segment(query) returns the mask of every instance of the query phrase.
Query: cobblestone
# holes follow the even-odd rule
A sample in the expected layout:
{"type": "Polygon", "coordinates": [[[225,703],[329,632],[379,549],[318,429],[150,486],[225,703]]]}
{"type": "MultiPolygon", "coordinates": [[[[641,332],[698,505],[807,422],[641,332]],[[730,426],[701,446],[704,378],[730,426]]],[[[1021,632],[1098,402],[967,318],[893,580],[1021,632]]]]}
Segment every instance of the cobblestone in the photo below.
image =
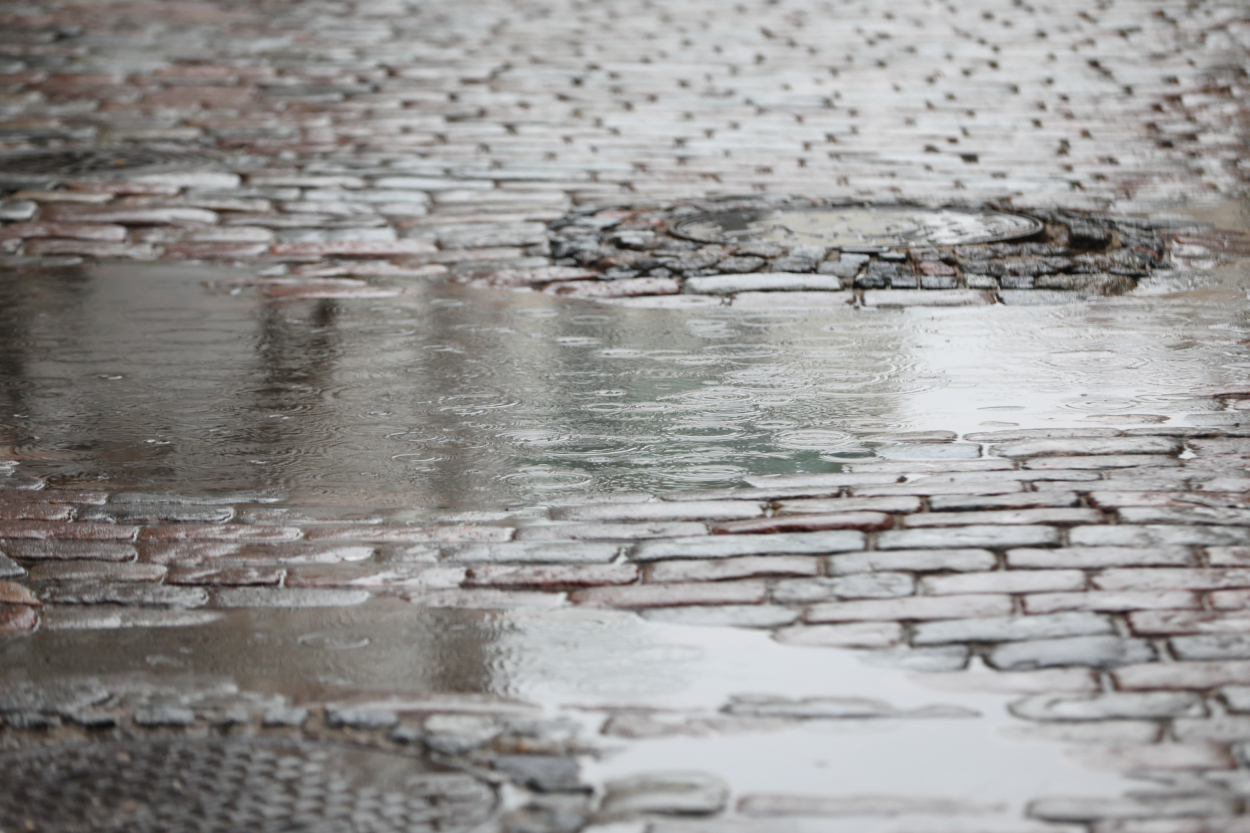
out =
{"type": "MultiPolygon", "coordinates": [[[[763,326],[818,306],[881,320],[883,339],[917,316],[984,316],[978,305],[1075,304],[1162,276],[1247,255],[1245,241],[1149,211],[1206,196],[1238,197],[1245,190],[1245,13],[1230,3],[846,8],[833,15],[806,4],[625,9],[619,3],[426,9],[402,2],[313,3],[248,8],[209,3],[91,8],[45,2],[6,11],[0,57],[0,269],[63,268],[98,259],[242,263],[253,277],[237,284],[214,278],[203,303],[251,294],[277,322],[315,304],[329,334],[351,304],[372,303],[377,326],[387,327],[385,299],[418,296],[435,283],[488,318],[493,304],[591,310],[585,301],[699,311],[707,328],[732,312],[763,326]],[[674,222],[725,209],[886,205],[1003,206],[1043,222],[1024,240],[902,247],[691,239],[670,232],[674,222]]],[[[1220,333],[1228,363],[1142,414],[1088,410],[1074,419],[1135,427],[1053,427],[861,438],[875,457],[834,454],[809,465],[841,472],[743,476],[744,487],[581,503],[565,498],[470,522],[433,507],[443,494],[402,509],[335,508],[320,483],[298,483],[297,497],[234,492],[177,495],[98,482],[68,444],[50,449],[24,433],[25,388],[0,425],[0,634],[6,651],[89,638],[117,647],[160,630],[182,647],[224,621],[329,613],[341,624],[392,614],[434,618],[440,638],[455,639],[450,614],[498,626],[501,656],[535,607],[609,620],[617,607],[659,624],[763,629],[785,646],[854,648],[873,668],[915,671],[934,687],[1028,695],[1011,709],[1039,737],[1082,746],[1084,763],[1147,777],[1122,798],[1043,797],[1013,829],[1095,833],[1231,833],[1244,827],[1245,741],[1250,740],[1250,521],[1245,402],[1235,329],[1220,333]]],[[[103,737],[90,733],[259,731],[386,732],[512,784],[500,828],[508,833],[774,831],[789,820],[972,812],[954,800],[910,796],[782,796],[741,787],[730,810],[725,786],[701,774],[647,776],[610,785],[596,822],[574,751],[545,730],[517,728],[496,715],[530,707],[466,695],[417,703],[265,704],[255,715],[162,695],[21,683],[48,670],[31,662],[0,685],[4,745],[103,737]]],[[[65,274],[41,271],[22,291],[68,292],[65,274]]],[[[175,658],[152,650],[144,671],[155,680],[175,658]]],[[[305,694],[348,684],[327,672],[305,694]]],[[[744,380],[772,360],[741,357],[744,380]]],[[[467,371],[466,384],[508,368],[467,371]]]]}

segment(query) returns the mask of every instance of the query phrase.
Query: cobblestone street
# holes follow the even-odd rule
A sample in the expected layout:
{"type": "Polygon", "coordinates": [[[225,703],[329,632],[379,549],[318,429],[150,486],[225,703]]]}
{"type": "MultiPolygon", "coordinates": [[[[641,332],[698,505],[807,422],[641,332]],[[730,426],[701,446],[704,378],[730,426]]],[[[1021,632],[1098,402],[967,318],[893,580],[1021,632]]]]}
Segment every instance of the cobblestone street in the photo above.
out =
{"type": "Polygon", "coordinates": [[[486,833],[1227,833],[1250,830],[1250,215],[1250,12],[1232,0],[1056,2],[550,2],[38,0],[0,7],[0,788],[0,831],[470,831],[486,833]]]}

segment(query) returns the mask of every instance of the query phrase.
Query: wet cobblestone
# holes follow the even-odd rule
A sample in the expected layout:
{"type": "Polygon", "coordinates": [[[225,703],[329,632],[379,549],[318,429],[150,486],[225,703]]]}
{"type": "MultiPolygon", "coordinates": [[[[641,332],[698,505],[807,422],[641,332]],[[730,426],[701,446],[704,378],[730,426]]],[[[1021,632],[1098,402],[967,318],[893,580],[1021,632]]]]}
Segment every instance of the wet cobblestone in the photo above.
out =
{"type": "MultiPolygon", "coordinates": [[[[456,9],[364,0],[349,3],[177,4],[38,2],[0,11],[0,269],[39,278],[90,259],[243,265],[242,276],[205,281],[204,296],[251,293],[271,304],[399,299],[435,282],[487,304],[492,294],[541,292],[572,309],[582,302],[779,312],[855,305],[861,311],[1071,303],[1146,290],[1157,277],[1250,257],[1248,240],[1165,210],[1245,192],[1249,23],[1233,2],[855,7],[788,2],[740,6],[481,2],[456,9]],[[1044,223],[1029,239],[888,249],[693,240],[671,233],[679,220],[729,207],[900,204],[1014,211],[1044,223]]],[[[1087,766],[1141,777],[1120,797],[1037,796],[1010,833],[1232,833],[1247,829],[1250,710],[1250,488],[1245,389],[1190,390],[1188,426],[1019,430],[873,439],[876,458],[843,458],[841,473],[744,477],[739,488],[580,501],[576,496],[476,521],[438,510],[412,514],[343,497],[314,507],[276,493],[79,490],[30,474],[29,449],[0,429],[0,641],[105,637],[114,645],[166,631],[189,647],[232,617],[247,617],[262,644],[266,617],[320,611],[350,624],[394,603],[411,616],[447,610],[486,620],[534,611],[625,612],[657,624],[743,629],[796,650],[855,649],[866,664],[903,670],[941,687],[1005,693],[1022,731],[1063,745],[1087,766]]],[[[7,669],[0,685],[0,743],[6,776],[0,827],[58,830],[57,812],[96,813],[58,785],[68,761],[108,780],[117,815],[91,829],[166,829],[187,812],[205,829],[269,829],[260,809],[211,828],[181,793],[149,819],[131,819],[130,791],[172,783],[153,761],[190,756],[176,771],[212,800],[233,750],[369,750],[440,771],[419,808],[355,790],[362,808],[349,829],[457,829],[491,816],[483,830],[511,833],[771,833],[816,820],[981,819],[984,801],[901,795],[810,796],[731,788],[706,772],[652,773],[593,785],[582,770],[602,739],[692,738],[789,729],[816,720],[899,718],[889,703],[787,698],[732,700],[711,714],[586,705],[602,722],[570,727],[524,703],[475,695],[464,679],[436,683],[461,694],[338,694],[332,666],[298,699],[183,674],[188,654],[148,651],[136,656],[142,674],[35,682],[40,666],[7,669]],[[130,754],[129,768],[91,758],[99,751],[130,754]]],[[[339,818],[312,798],[289,807],[292,824],[339,818]]],[[[302,648],[339,652],[356,643],[313,631],[302,648]]]]}

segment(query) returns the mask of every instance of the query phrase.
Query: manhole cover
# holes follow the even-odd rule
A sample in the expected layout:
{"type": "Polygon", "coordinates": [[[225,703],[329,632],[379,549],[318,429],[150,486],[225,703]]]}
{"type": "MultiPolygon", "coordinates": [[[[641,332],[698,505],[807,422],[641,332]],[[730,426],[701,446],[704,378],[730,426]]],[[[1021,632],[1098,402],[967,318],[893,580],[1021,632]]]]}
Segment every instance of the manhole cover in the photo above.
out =
{"type": "Polygon", "coordinates": [[[819,209],[793,210],[746,210],[709,214],[676,223],[673,230],[680,237],[707,243],[742,243],[761,242],[787,245],[837,247],[845,251],[877,251],[883,249],[999,242],[1033,235],[1042,230],[1043,224],[1038,220],[1018,215],[992,211],[970,211],[954,209],[931,209],[902,206],[847,206],[819,209]]]}
{"type": "Polygon", "coordinates": [[[198,148],[134,145],[51,151],[30,152],[0,155],[0,174],[71,176],[134,170],[148,168],[191,165],[200,167],[217,159],[205,149],[198,148]]]}
{"type": "MultiPolygon", "coordinates": [[[[470,285],[511,286],[524,281],[554,295],[587,298],[613,298],[649,294],[725,296],[753,293],[750,303],[760,303],[759,292],[845,291],[855,303],[866,302],[860,290],[961,290],[931,297],[935,303],[1028,303],[1116,294],[1132,290],[1140,280],[1167,266],[1165,241],[1146,220],[1053,209],[1032,209],[1016,212],[970,206],[924,207],[895,204],[841,204],[809,197],[700,199],[679,204],[582,209],[549,224],[551,268],[519,270],[481,277],[468,273],[456,279],[470,285]]],[[[925,303],[921,296],[908,296],[910,303],[925,303]]]]}
{"type": "Polygon", "coordinates": [[[0,754],[0,771],[4,771],[4,788],[0,792],[0,830],[39,833],[179,833],[192,830],[203,833],[377,833],[463,830],[481,823],[494,812],[496,797],[488,785],[460,772],[435,769],[418,758],[333,744],[281,739],[219,739],[191,740],[169,738],[136,742],[88,743],[28,749],[0,754]]]}

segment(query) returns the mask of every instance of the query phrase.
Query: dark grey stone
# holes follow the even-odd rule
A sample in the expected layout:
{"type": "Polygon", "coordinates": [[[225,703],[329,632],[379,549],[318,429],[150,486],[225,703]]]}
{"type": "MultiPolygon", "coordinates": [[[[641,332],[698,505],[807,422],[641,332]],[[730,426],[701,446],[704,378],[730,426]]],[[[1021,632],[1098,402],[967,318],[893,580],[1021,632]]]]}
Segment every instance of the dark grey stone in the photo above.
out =
{"type": "Polygon", "coordinates": [[[814,271],[816,267],[816,261],[809,258],[791,256],[780,258],[773,262],[770,269],[775,272],[790,272],[805,273],[814,271]]]}
{"type": "Polygon", "coordinates": [[[3,723],[15,729],[26,731],[38,731],[50,729],[59,726],[61,722],[58,717],[45,714],[35,711],[14,711],[2,713],[3,723]]]}
{"type": "Polygon", "coordinates": [[[119,585],[95,581],[72,582],[51,586],[42,591],[41,600],[47,603],[97,605],[104,604],[190,608],[202,607],[208,600],[208,593],[204,588],[145,584],[119,585]]]}
{"type": "Polygon", "coordinates": [[[234,509],[229,507],[216,507],[168,504],[151,504],[143,506],[110,506],[92,507],[81,511],[78,517],[80,521],[131,524],[155,524],[172,522],[177,523],[221,523],[231,520],[234,515],[234,509]]]}
{"type": "Polygon", "coordinates": [[[42,490],[45,486],[45,482],[38,478],[15,475],[5,475],[0,477],[0,490],[6,490],[6,489],[31,491],[42,490]]]}
{"type": "Polygon", "coordinates": [[[761,257],[741,256],[733,256],[720,261],[715,265],[722,273],[735,274],[747,273],[759,271],[766,263],[765,259],[761,257]]]}
{"type": "Polygon", "coordinates": [[[1002,275],[999,280],[1000,286],[1006,290],[1014,290],[1033,289],[1035,280],[1033,276],[1015,275],[1002,275]]]}
{"type": "Polygon", "coordinates": [[[111,494],[108,501],[112,504],[135,505],[159,505],[166,504],[199,506],[203,507],[258,503],[274,503],[283,499],[274,493],[253,491],[209,492],[194,494],[186,494],[166,492],[150,492],[124,491],[111,494]]]}
{"type": "Polygon", "coordinates": [[[169,726],[175,726],[184,727],[194,725],[196,721],[196,715],[191,709],[179,706],[167,705],[155,705],[137,709],[134,715],[134,722],[138,725],[146,727],[169,726]]]}
{"type": "Polygon", "coordinates": [[[587,785],[581,783],[578,763],[573,757],[550,755],[505,754],[498,757],[493,761],[493,768],[519,783],[530,788],[543,792],[589,792],[591,788],[587,785]]]}
{"type": "Polygon", "coordinates": [[[11,712],[42,712],[54,714],[69,715],[107,700],[111,693],[97,680],[88,678],[79,680],[59,681],[44,684],[31,681],[12,681],[0,686],[0,714],[11,712]]]}
{"type": "Polygon", "coordinates": [[[375,729],[388,728],[398,725],[399,717],[394,711],[382,709],[360,708],[349,708],[328,709],[326,716],[326,724],[332,727],[345,727],[365,729],[375,729]]]}
{"type": "Polygon", "coordinates": [[[92,560],[116,562],[137,561],[138,553],[135,547],[129,544],[113,542],[38,540],[7,540],[0,543],[4,551],[16,558],[31,560],[92,560]]]}
{"type": "Polygon", "coordinates": [[[1112,239],[1112,233],[1107,227],[1089,222],[1080,223],[1071,221],[1068,225],[1069,239],[1069,245],[1075,248],[1096,248],[1108,246],[1112,239]]]}

